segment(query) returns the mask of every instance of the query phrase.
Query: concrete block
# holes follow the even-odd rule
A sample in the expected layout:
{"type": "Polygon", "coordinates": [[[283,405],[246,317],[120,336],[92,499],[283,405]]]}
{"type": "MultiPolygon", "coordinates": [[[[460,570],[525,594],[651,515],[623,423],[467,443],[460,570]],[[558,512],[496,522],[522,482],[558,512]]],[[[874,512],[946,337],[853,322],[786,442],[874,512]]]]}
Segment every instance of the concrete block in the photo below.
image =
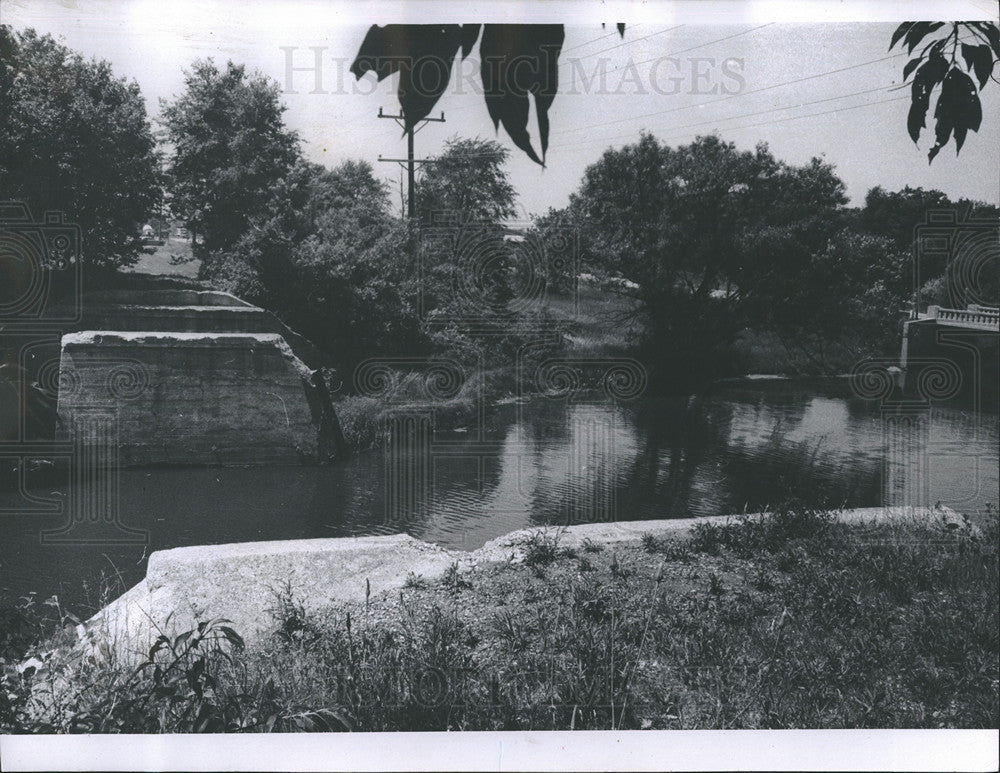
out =
{"type": "Polygon", "coordinates": [[[274,611],[285,588],[308,609],[320,610],[334,601],[364,601],[367,589],[374,595],[402,587],[410,571],[430,579],[440,577],[457,555],[402,534],[386,536],[277,541],[188,547],[156,552],[150,555],[146,578],[87,622],[80,633],[94,640],[111,640],[119,657],[134,657],[145,651],[160,632],[172,635],[196,627],[199,622],[220,617],[227,618],[248,641],[261,639],[276,629],[274,611]]]}
{"type": "Polygon", "coordinates": [[[118,462],[124,466],[159,464],[224,464],[299,463],[316,460],[324,453],[320,435],[324,420],[324,404],[313,381],[313,372],[296,357],[280,334],[263,334],[89,331],[62,336],[58,410],[61,436],[88,444],[83,424],[104,426],[103,431],[117,438],[118,462]]]}

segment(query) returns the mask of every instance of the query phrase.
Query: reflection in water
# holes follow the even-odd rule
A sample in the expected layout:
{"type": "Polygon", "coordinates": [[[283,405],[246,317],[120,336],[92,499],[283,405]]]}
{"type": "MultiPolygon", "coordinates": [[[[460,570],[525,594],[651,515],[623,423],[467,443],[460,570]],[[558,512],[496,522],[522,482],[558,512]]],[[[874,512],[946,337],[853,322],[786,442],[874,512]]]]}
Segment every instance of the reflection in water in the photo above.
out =
{"type": "Polygon", "coordinates": [[[82,600],[80,580],[103,569],[131,585],[143,575],[147,552],[181,545],[404,532],[451,548],[472,549],[497,536],[532,525],[684,517],[759,510],[793,496],[811,505],[856,507],[889,504],[943,504],[971,513],[998,501],[998,423],[996,414],[979,415],[953,407],[900,406],[885,408],[837,393],[844,385],[803,388],[790,384],[729,384],[704,397],[616,404],[544,400],[495,408],[487,432],[435,433],[422,423],[401,423],[394,454],[369,453],[330,467],[123,470],[118,510],[123,524],[150,532],[150,546],[42,546],[39,533],[64,526],[65,513],[29,512],[40,496],[65,503],[74,494],[65,487],[50,492],[0,493],[0,511],[5,513],[8,537],[0,550],[4,586],[17,593],[32,590],[82,600]]]}

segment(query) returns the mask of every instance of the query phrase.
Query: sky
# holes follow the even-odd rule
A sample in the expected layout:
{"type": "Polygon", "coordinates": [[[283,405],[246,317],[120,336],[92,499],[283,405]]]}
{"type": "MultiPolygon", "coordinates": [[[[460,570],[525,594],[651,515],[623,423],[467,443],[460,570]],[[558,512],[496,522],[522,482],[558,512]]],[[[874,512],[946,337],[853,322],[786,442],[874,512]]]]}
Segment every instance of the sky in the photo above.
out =
{"type": "MultiPolygon", "coordinates": [[[[887,50],[893,28],[916,11],[897,2],[781,3],[699,3],[659,2],[596,4],[540,3],[390,3],[377,6],[328,0],[78,0],[1,0],[0,21],[17,29],[30,27],[58,37],[85,56],[109,60],[116,74],[138,81],[152,118],[160,113],[160,99],[172,99],[183,91],[184,71],[195,59],[211,57],[222,66],[228,59],[264,73],[282,85],[286,124],[300,134],[306,157],[331,167],[347,159],[366,159],[391,186],[395,202],[399,200],[401,167],[377,159],[405,157],[406,143],[394,121],[377,119],[378,110],[398,114],[395,75],[378,84],[371,72],[357,83],[348,70],[370,24],[490,21],[566,21],[566,35],[560,60],[560,91],[550,111],[551,130],[546,169],[534,164],[492,125],[478,84],[478,51],[460,62],[433,115],[444,112],[445,123],[428,123],[415,137],[417,158],[435,155],[451,136],[495,138],[512,150],[509,168],[523,218],[565,205],[589,166],[608,148],[634,142],[645,129],[674,147],[711,132],[747,150],[764,141],[778,159],[800,165],[817,156],[834,165],[855,205],[872,186],[937,188],[950,195],[1000,203],[1000,83],[990,81],[983,90],[983,128],[969,136],[959,156],[950,143],[929,166],[930,129],[916,147],[905,132],[910,87],[900,88],[906,54],[887,50]],[[602,29],[601,17],[628,24],[622,40],[612,24],[602,29]]],[[[950,4],[937,18],[988,18],[996,4],[971,2],[950,4]]],[[[528,127],[538,148],[533,113],[528,127]]]]}

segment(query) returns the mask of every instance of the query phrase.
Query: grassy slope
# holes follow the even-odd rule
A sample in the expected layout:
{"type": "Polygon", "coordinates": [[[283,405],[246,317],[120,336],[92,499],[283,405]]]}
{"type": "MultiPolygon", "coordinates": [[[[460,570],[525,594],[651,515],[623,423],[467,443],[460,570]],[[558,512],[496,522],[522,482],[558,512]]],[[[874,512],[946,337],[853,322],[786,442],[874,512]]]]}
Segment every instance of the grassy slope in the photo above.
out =
{"type": "MultiPolygon", "coordinates": [[[[482,394],[488,402],[513,395],[514,364],[510,363],[482,374],[483,382],[471,377],[454,398],[428,403],[420,388],[416,374],[401,374],[396,387],[383,400],[354,394],[337,401],[336,410],[347,445],[353,451],[368,450],[381,444],[384,418],[402,406],[413,407],[428,405],[434,409],[437,429],[449,429],[469,425],[477,418],[477,402],[482,394]]],[[[566,356],[579,358],[626,356],[630,339],[629,312],[634,303],[624,296],[588,286],[582,286],[576,299],[567,294],[548,294],[542,305],[565,332],[567,343],[566,356]]]]}
{"type": "MultiPolygon", "coordinates": [[[[290,588],[276,600],[274,640],[228,657],[196,647],[179,659],[158,653],[159,677],[148,667],[137,676],[105,666],[67,667],[71,685],[49,709],[42,709],[38,690],[31,716],[19,719],[31,729],[146,731],[309,729],[404,730],[482,729],[996,727],[998,719],[998,546],[996,521],[979,534],[970,529],[880,527],[862,531],[809,511],[781,511],[762,521],[748,520],[721,527],[703,525],[684,541],[662,542],[649,536],[639,545],[565,550],[554,533],[536,533],[522,562],[483,564],[432,583],[411,576],[404,591],[363,604],[307,610],[290,588]]],[[[52,681],[61,668],[49,665],[40,681],[52,681]]]]}
{"type": "Polygon", "coordinates": [[[145,252],[141,253],[136,264],[128,269],[127,273],[139,273],[169,276],[179,276],[191,279],[197,278],[200,261],[193,258],[190,238],[182,238],[172,235],[164,244],[152,247],[152,253],[145,252]]]}
{"type": "Polygon", "coordinates": [[[565,327],[570,351],[575,355],[604,356],[621,354],[627,350],[634,337],[636,323],[631,313],[636,309],[636,302],[624,295],[589,285],[581,285],[575,295],[550,293],[545,299],[543,305],[556,321],[565,327]]]}

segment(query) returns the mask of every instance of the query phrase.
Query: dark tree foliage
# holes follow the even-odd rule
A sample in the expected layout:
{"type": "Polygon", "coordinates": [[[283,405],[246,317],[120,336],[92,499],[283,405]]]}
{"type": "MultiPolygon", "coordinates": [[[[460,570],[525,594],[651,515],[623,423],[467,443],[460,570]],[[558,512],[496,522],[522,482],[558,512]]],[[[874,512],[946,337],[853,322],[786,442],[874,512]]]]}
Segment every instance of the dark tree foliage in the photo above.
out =
{"type": "Polygon", "coordinates": [[[513,363],[517,351],[526,341],[525,328],[542,324],[535,310],[517,308],[518,293],[525,288],[519,270],[525,268],[512,245],[506,240],[504,223],[515,215],[516,196],[505,166],[510,152],[494,140],[450,138],[441,154],[427,165],[417,187],[417,203],[422,227],[418,255],[420,275],[419,291],[426,314],[427,331],[436,348],[471,364],[513,363]]]}
{"type": "Polygon", "coordinates": [[[757,305],[749,320],[756,328],[769,330],[777,334],[794,362],[805,372],[836,374],[865,357],[898,353],[901,326],[908,300],[910,256],[908,252],[897,248],[889,238],[856,232],[849,227],[833,232],[821,248],[804,253],[793,268],[774,277],[768,289],[768,303],[757,305]]]}
{"type": "Polygon", "coordinates": [[[858,211],[858,226],[863,232],[892,239],[894,249],[907,255],[907,263],[900,276],[898,288],[902,294],[912,293],[914,277],[922,284],[946,273],[950,256],[948,250],[934,249],[919,249],[920,228],[927,226],[929,217],[947,214],[953,216],[957,224],[986,220],[1000,224],[1000,209],[995,205],[964,199],[952,200],[940,190],[906,187],[898,191],[887,191],[879,185],[867,191],[864,206],[858,211]]]}
{"type": "Polygon", "coordinates": [[[509,151],[497,142],[478,138],[468,139],[454,137],[448,140],[442,153],[426,166],[417,184],[417,209],[422,221],[429,224],[436,218],[447,217],[450,222],[456,220],[496,225],[515,216],[516,193],[510,182],[505,166],[509,156],[509,151]]]}
{"type": "Polygon", "coordinates": [[[911,54],[930,36],[934,36],[903,68],[904,83],[911,76],[911,105],[907,120],[909,136],[916,143],[925,127],[932,95],[937,89],[938,95],[934,113],[935,125],[935,142],[927,154],[930,163],[953,136],[957,153],[961,150],[969,130],[978,132],[983,118],[979,92],[991,78],[996,62],[1000,57],[1000,30],[996,24],[987,22],[904,22],[894,31],[890,43],[890,50],[899,44],[911,54]]]}
{"type": "Polygon", "coordinates": [[[907,187],[895,193],[876,186],[867,193],[864,207],[858,211],[857,227],[861,232],[890,239],[893,248],[879,261],[886,266],[889,254],[902,256],[897,270],[884,274],[884,284],[901,302],[910,303],[915,299],[922,311],[929,304],[962,308],[969,303],[996,305],[1000,299],[1000,274],[997,267],[1000,208],[993,204],[961,198],[953,201],[941,191],[907,187]],[[941,220],[956,223],[949,236],[942,240],[941,220]]]}
{"type": "Polygon", "coordinates": [[[342,374],[349,374],[355,364],[372,355],[404,355],[426,351],[429,345],[419,328],[415,297],[412,237],[409,224],[390,216],[386,186],[375,178],[371,165],[363,161],[346,161],[331,170],[302,160],[268,190],[268,217],[257,217],[230,248],[214,255],[202,277],[276,313],[283,321],[326,353],[342,374]]]}
{"type": "Polygon", "coordinates": [[[660,382],[689,386],[726,368],[728,346],[748,320],[766,318],[768,308],[809,278],[808,262],[824,248],[843,222],[844,186],[830,166],[817,159],[799,168],[776,160],[764,144],[751,151],[740,151],[716,137],[700,137],[688,146],[671,148],[645,133],[638,142],[607,152],[586,170],[583,183],[571,205],[603,270],[635,283],[632,292],[643,310],[644,354],[660,382]]]}
{"type": "Polygon", "coordinates": [[[577,279],[577,270],[590,274],[602,274],[602,263],[594,251],[593,240],[588,229],[581,227],[585,219],[581,211],[581,200],[574,196],[567,206],[560,209],[550,208],[544,214],[535,216],[526,237],[541,246],[546,276],[546,287],[555,292],[572,293],[577,279]],[[564,259],[568,240],[572,240],[571,256],[576,260],[576,266],[566,264],[564,259]]]}
{"type": "Polygon", "coordinates": [[[231,248],[247,231],[254,219],[267,217],[274,186],[289,174],[299,157],[298,137],[284,126],[279,84],[259,74],[248,74],[243,66],[229,62],[223,72],[210,60],[198,60],[186,75],[184,93],[172,102],[163,104],[161,120],[173,150],[169,170],[173,192],[173,207],[192,230],[204,236],[204,251],[208,253],[231,248]]]}
{"type": "Polygon", "coordinates": [[[68,220],[81,226],[81,256],[87,266],[113,268],[134,264],[141,248],[138,228],[158,206],[162,196],[158,154],[138,84],[115,77],[108,62],[85,59],[47,35],[39,36],[32,29],[14,33],[9,27],[0,26],[0,199],[24,200],[37,219],[47,210],[62,211],[68,220]]]}

